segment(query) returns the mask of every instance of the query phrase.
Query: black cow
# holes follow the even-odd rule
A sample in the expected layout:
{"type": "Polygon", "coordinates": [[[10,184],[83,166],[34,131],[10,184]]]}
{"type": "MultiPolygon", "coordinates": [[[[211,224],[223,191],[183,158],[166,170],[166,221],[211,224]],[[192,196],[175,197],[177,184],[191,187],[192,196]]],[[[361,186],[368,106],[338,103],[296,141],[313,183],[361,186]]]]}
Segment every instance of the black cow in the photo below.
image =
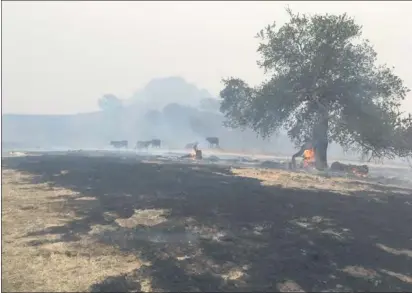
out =
{"type": "Polygon", "coordinates": [[[217,137],[208,137],[207,136],[206,141],[209,142],[209,147],[211,148],[215,147],[216,148],[220,148],[219,143],[219,138],[217,137]]]}
{"type": "Polygon", "coordinates": [[[121,141],[112,141],[111,140],[110,145],[116,148],[120,148],[125,147],[123,148],[128,148],[128,142],[127,140],[123,140],[121,141]]]}
{"type": "Polygon", "coordinates": [[[138,149],[148,149],[148,148],[151,144],[153,142],[149,141],[137,141],[136,146],[135,148],[138,149]]]}
{"type": "Polygon", "coordinates": [[[151,142],[152,147],[160,148],[161,146],[161,140],[159,139],[153,139],[149,142],[151,142]]]}

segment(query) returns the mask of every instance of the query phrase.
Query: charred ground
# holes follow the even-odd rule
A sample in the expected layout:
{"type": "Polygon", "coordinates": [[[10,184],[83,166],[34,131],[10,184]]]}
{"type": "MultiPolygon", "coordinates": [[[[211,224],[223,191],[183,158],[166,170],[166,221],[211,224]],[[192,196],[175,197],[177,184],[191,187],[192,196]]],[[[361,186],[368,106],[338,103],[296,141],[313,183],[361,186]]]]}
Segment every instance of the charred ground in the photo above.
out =
{"type": "Polygon", "coordinates": [[[154,161],[122,160],[118,158],[89,157],[78,154],[61,156],[47,155],[7,158],[3,158],[3,290],[96,291],[294,291],[412,291],[412,226],[412,195],[410,189],[348,179],[327,178],[315,175],[305,175],[278,170],[242,168],[233,169],[219,165],[154,161]]]}

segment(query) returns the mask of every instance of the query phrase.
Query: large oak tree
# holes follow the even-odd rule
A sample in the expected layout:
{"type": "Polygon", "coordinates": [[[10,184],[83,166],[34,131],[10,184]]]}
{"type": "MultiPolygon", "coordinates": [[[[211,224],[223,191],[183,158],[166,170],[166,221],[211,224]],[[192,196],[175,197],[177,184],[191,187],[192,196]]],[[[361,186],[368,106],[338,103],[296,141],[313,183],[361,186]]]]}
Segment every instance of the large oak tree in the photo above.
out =
{"type": "Polygon", "coordinates": [[[401,119],[400,104],[409,90],[400,78],[394,74],[393,68],[377,64],[377,55],[369,41],[361,38],[362,27],[355,23],[354,19],[345,15],[306,15],[294,14],[290,9],[286,9],[291,20],[278,28],[274,22],[256,35],[260,40],[258,51],[261,57],[258,63],[268,78],[258,86],[252,87],[239,78],[224,79],[224,88],[221,92],[221,110],[226,118],[226,125],[230,127],[251,128],[264,137],[272,135],[282,128],[286,129],[289,136],[295,144],[299,145],[308,140],[315,142],[317,168],[324,168],[327,164],[327,144],[333,141],[348,149],[353,149],[375,157],[407,156],[411,154],[411,146],[404,139],[410,118],[401,119]]]}

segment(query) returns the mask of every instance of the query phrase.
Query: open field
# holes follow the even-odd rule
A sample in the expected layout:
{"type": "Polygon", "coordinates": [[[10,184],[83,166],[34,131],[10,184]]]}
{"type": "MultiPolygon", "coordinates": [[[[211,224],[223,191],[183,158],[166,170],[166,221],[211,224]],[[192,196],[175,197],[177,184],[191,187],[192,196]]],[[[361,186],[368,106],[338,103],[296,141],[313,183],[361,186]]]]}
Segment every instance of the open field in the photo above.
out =
{"type": "MultiPolygon", "coordinates": [[[[44,154],[3,158],[2,247],[2,291],[250,291],[412,291],[412,189],[408,185],[381,179],[363,181],[352,178],[336,177],[246,166],[223,163],[198,163],[191,161],[164,159],[155,156],[139,157],[118,153],[114,155],[92,155],[80,152],[63,154],[44,154]]],[[[404,175],[411,170],[398,171],[404,175]]]]}

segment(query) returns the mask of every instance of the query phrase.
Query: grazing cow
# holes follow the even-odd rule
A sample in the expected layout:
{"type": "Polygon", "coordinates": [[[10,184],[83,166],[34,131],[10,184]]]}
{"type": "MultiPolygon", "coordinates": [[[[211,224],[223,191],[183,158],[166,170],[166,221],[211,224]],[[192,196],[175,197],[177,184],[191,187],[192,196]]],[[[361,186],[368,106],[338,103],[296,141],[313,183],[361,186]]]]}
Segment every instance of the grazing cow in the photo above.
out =
{"type": "Polygon", "coordinates": [[[208,137],[207,136],[206,141],[209,142],[209,147],[211,148],[216,147],[214,148],[218,148],[220,147],[219,144],[219,138],[217,137],[208,137]]]}
{"type": "Polygon", "coordinates": [[[147,148],[151,145],[152,141],[137,141],[136,146],[135,148],[138,149],[149,149],[147,148]]]}
{"type": "Polygon", "coordinates": [[[152,147],[160,148],[161,146],[161,140],[159,139],[153,139],[149,142],[151,142],[152,147]]]}
{"type": "Polygon", "coordinates": [[[123,148],[121,147],[127,148],[128,146],[128,142],[127,140],[123,140],[121,141],[112,141],[111,140],[110,145],[116,148],[123,148]]]}

